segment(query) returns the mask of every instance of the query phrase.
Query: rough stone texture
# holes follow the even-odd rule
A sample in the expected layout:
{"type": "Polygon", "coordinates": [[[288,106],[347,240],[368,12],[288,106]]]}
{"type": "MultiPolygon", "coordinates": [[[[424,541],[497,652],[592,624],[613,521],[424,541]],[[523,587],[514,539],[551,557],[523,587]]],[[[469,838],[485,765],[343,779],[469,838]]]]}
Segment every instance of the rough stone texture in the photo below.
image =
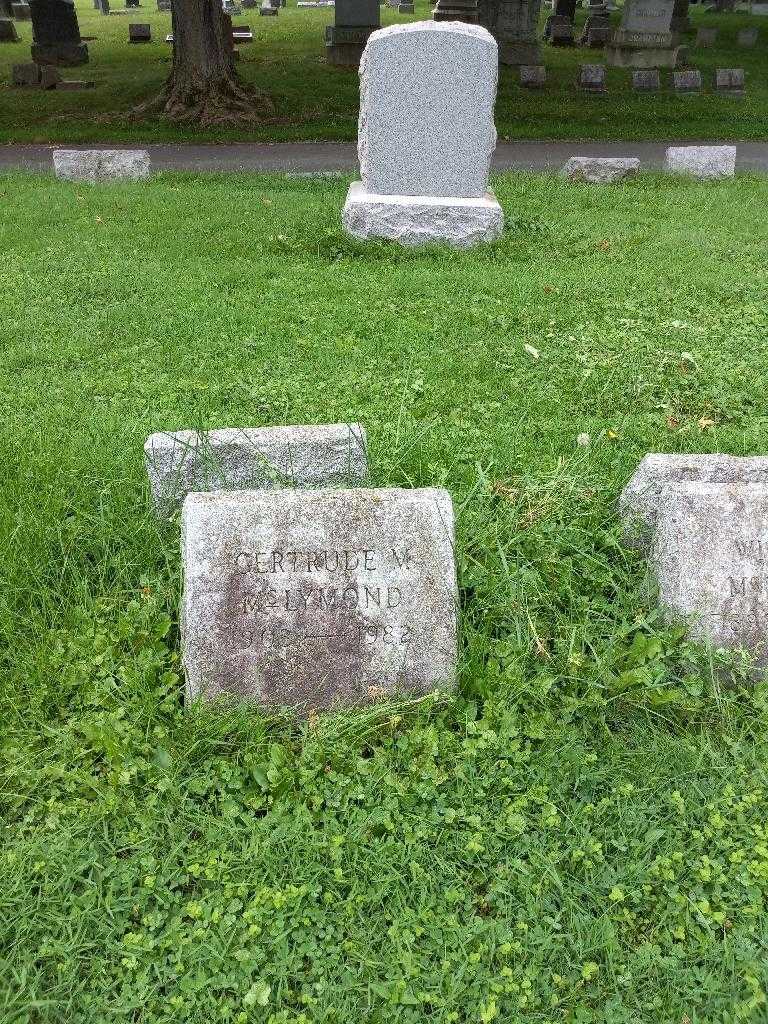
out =
{"type": "Polygon", "coordinates": [[[694,45],[698,48],[710,48],[717,42],[718,32],[718,28],[699,28],[696,36],[694,45]]]}
{"type": "Polygon", "coordinates": [[[679,483],[664,487],[651,558],[659,588],[660,603],[669,618],[689,620],[693,636],[718,648],[747,650],[761,667],[768,663],[768,486],[756,484],[679,483]]]}
{"type": "Polygon", "coordinates": [[[182,519],[182,555],[184,574],[182,613],[183,654],[189,698],[226,696],[251,699],[269,707],[291,706],[300,712],[366,702],[395,693],[422,693],[455,685],[457,645],[457,594],[452,501],[444,490],[348,490],[190,493],[184,504],[182,519]]]}
{"type": "Polygon", "coordinates": [[[361,182],[355,182],[350,186],[342,217],[344,228],[353,236],[362,240],[377,238],[394,241],[406,246],[418,246],[430,244],[446,244],[459,248],[468,248],[478,243],[493,241],[502,234],[504,223],[503,211],[492,193],[486,193],[483,197],[470,199],[423,196],[387,196],[367,192],[361,182]]]}
{"type": "Polygon", "coordinates": [[[585,64],[580,66],[578,85],[581,90],[592,93],[606,93],[606,70],[604,65],[594,64],[585,64]]]}
{"type": "Polygon", "coordinates": [[[680,50],[674,46],[674,39],[671,27],[675,0],[626,0],[619,29],[614,32],[611,42],[606,48],[606,61],[612,66],[636,68],[676,67],[680,50]]]}
{"type": "Polygon", "coordinates": [[[129,24],[129,43],[146,43],[151,42],[151,25],[146,23],[129,24]]]}
{"type": "Polygon", "coordinates": [[[608,158],[586,157],[571,157],[561,171],[561,176],[573,181],[596,183],[613,183],[622,181],[637,174],[640,167],[640,160],[636,158],[608,158]]]}
{"type": "Polygon", "coordinates": [[[79,180],[99,182],[115,179],[124,179],[137,180],[149,176],[151,169],[150,157],[146,151],[138,150],[53,150],[53,160],[56,177],[68,180],[79,180]]]}
{"type": "Polygon", "coordinates": [[[756,28],[747,28],[739,31],[737,38],[738,45],[743,48],[753,48],[756,46],[759,36],[759,30],[756,28]]]}
{"type": "Polygon", "coordinates": [[[497,44],[485,28],[461,23],[423,21],[391,26],[371,34],[359,65],[361,82],[358,145],[362,182],[369,192],[381,195],[481,198],[486,193],[490,161],[496,142],[493,114],[498,72],[497,44]]]}
{"type": "Polygon", "coordinates": [[[670,147],[666,153],[666,170],[672,173],[685,174],[704,179],[717,179],[731,177],[735,174],[736,146],[703,146],[695,147],[670,147]]]}
{"type": "Polygon", "coordinates": [[[14,21],[9,18],[0,18],[0,42],[18,42],[20,38],[16,29],[14,21]]]}
{"type": "Polygon", "coordinates": [[[665,488],[676,483],[706,483],[724,486],[738,483],[768,486],[768,457],[739,457],[719,454],[711,455],[685,455],[652,453],[645,456],[621,494],[619,506],[626,544],[641,549],[647,549],[652,540],[665,488]]]}
{"type": "Polygon", "coordinates": [[[744,69],[716,69],[715,86],[718,93],[734,96],[743,96],[745,91],[745,74],[744,69]]]}
{"type": "Polygon", "coordinates": [[[702,86],[702,76],[700,71],[696,69],[688,69],[683,71],[674,72],[673,77],[673,87],[676,94],[695,94],[701,92],[702,86]]]}
{"type": "Polygon", "coordinates": [[[201,433],[192,430],[152,434],[144,445],[145,462],[156,509],[161,516],[171,514],[191,491],[260,489],[359,484],[368,478],[367,448],[364,428],[358,424],[336,424],[332,425],[252,428],[227,428],[201,433]]]}
{"type": "Polygon", "coordinates": [[[541,88],[546,85],[547,77],[546,67],[542,65],[524,66],[520,67],[519,75],[520,77],[520,85],[526,88],[541,88]]]}
{"type": "Polygon", "coordinates": [[[632,82],[634,91],[639,92],[658,92],[661,87],[660,73],[658,69],[637,69],[632,71],[632,82]]]}
{"type": "Polygon", "coordinates": [[[12,85],[18,87],[36,87],[40,85],[41,73],[40,66],[34,63],[21,63],[13,65],[12,70],[12,85]]]}

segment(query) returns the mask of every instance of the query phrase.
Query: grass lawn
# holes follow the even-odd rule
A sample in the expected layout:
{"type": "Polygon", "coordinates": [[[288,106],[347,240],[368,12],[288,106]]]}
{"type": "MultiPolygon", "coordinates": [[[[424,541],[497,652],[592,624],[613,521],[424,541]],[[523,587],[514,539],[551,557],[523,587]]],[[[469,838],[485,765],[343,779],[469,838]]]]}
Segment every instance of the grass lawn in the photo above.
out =
{"type": "MultiPolygon", "coordinates": [[[[270,94],[276,105],[275,118],[252,131],[181,128],[156,119],[132,119],[128,113],[143,100],[157,93],[169,72],[171,53],[163,38],[170,30],[170,15],[155,12],[153,0],[125,16],[105,17],[94,10],[89,0],[77,0],[82,35],[98,37],[89,44],[90,64],[67,71],[65,77],[95,80],[96,89],[88,92],[44,92],[10,88],[11,64],[29,59],[30,24],[17,23],[22,43],[0,45],[0,142],[146,142],[356,139],[359,79],[356,70],[330,67],[324,57],[324,27],[333,21],[333,10],[284,8],[277,18],[261,18],[256,10],[246,10],[234,23],[251,25],[255,42],[242,46],[238,69],[244,79],[270,94]],[[131,45],[127,42],[129,22],[151,22],[154,40],[151,44],[131,45]]],[[[664,91],[657,95],[633,95],[629,70],[608,69],[609,96],[591,96],[580,93],[575,86],[579,63],[603,61],[602,50],[542,48],[550,79],[544,91],[533,92],[519,88],[517,70],[502,67],[496,116],[500,138],[647,139],[768,139],[768,22],[743,14],[712,16],[692,7],[693,24],[720,27],[720,43],[711,49],[691,50],[690,63],[704,72],[705,90],[701,96],[673,96],[670,71],[663,74],[664,91]],[[742,100],[713,95],[716,67],[744,67],[747,73],[747,96],[742,100]],[[753,50],[736,47],[738,29],[756,24],[763,34],[760,46],[753,50]]],[[[416,14],[410,19],[382,7],[382,23],[430,17],[427,0],[416,0],[416,14]]],[[[576,18],[581,25],[587,13],[581,10],[576,18]]]]}
{"type": "Polygon", "coordinates": [[[763,453],[767,443],[768,227],[754,212],[768,205],[768,179],[744,177],[714,186],[644,175],[621,188],[567,185],[558,179],[504,175],[493,182],[509,220],[502,241],[471,253],[402,251],[385,244],[362,247],[343,236],[338,218],[346,186],[341,180],[161,175],[142,185],[90,187],[15,174],[1,177],[4,313],[0,365],[6,395],[0,415],[0,801],[0,1019],[10,1024],[399,1022],[548,1024],[731,1024],[766,1021],[768,980],[767,688],[738,685],[744,670],[689,643],[680,629],[663,628],[648,596],[643,562],[619,542],[615,505],[620,490],[646,451],[763,453]],[[460,688],[456,695],[324,718],[303,728],[250,711],[228,716],[182,709],[178,637],[178,524],[157,528],[150,509],[141,451],[147,433],[165,428],[345,421],[366,423],[375,485],[445,485],[456,502],[462,611],[460,688]]]}

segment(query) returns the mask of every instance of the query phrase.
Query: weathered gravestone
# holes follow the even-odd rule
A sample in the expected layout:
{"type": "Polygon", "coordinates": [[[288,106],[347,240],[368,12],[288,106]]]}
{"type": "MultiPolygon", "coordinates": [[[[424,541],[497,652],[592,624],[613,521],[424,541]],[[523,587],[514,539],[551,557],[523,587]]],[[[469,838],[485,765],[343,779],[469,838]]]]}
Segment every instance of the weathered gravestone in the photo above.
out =
{"type": "Polygon", "coordinates": [[[182,612],[183,656],[189,698],[226,696],[250,698],[270,707],[291,706],[302,712],[369,701],[392,694],[423,693],[455,685],[457,642],[457,589],[455,569],[453,511],[450,497],[443,489],[267,491],[192,493],[185,500],[182,516],[183,605],[182,612]]]}
{"type": "Polygon", "coordinates": [[[757,28],[747,28],[739,31],[737,38],[738,45],[743,48],[754,48],[758,42],[759,33],[757,28]]]}
{"type": "Polygon", "coordinates": [[[279,12],[279,8],[276,6],[272,6],[270,0],[263,0],[260,6],[259,11],[260,16],[277,16],[279,12]]]}
{"type": "Polygon", "coordinates": [[[768,486],[757,484],[677,483],[663,489],[651,559],[659,591],[660,604],[670,619],[684,619],[690,622],[692,635],[716,648],[747,650],[759,666],[768,665],[768,486]]]}
{"type": "Polygon", "coordinates": [[[637,174],[640,167],[640,160],[635,158],[570,157],[559,174],[571,181],[604,184],[614,183],[622,181],[637,174]]]}
{"type": "Polygon", "coordinates": [[[16,29],[14,21],[9,18],[0,18],[0,42],[18,42],[20,38],[16,29]]]}
{"type": "Polygon", "coordinates": [[[538,40],[538,27],[541,4],[541,0],[485,0],[479,6],[479,22],[493,35],[497,42],[500,63],[511,66],[536,66],[541,64],[541,50],[538,40]]]}
{"type": "Polygon", "coordinates": [[[368,478],[367,448],[364,428],[358,424],[337,424],[331,425],[252,428],[225,428],[202,433],[191,430],[152,434],[144,445],[145,461],[155,507],[160,515],[169,515],[178,507],[188,493],[197,491],[263,489],[360,484],[368,478]]]}
{"type": "Polygon", "coordinates": [[[58,67],[54,65],[41,65],[40,84],[41,89],[48,91],[58,88],[62,81],[62,77],[58,67]]]}
{"type": "Polygon", "coordinates": [[[462,248],[498,237],[503,227],[503,213],[494,196],[487,191],[490,162],[496,141],[493,113],[498,73],[497,43],[485,28],[468,24],[425,21],[392,26],[371,34],[360,64],[360,106],[358,149],[362,181],[351,184],[342,216],[346,231],[359,238],[387,238],[409,246],[442,241],[462,248]]]}
{"type": "Polygon", "coordinates": [[[658,69],[634,69],[632,72],[632,83],[634,92],[658,92],[661,87],[660,73],[658,69]]]}
{"type": "Polygon", "coordinates": [[[701,72],[697,69],[688,69],[673,73],[673,86],[675,93],[679,95],[696,94],[701,92],[702,84],[702,77],[701,72]]]}
{"type": "Polygon", "coordinates": [[[380,7],[379,0],[336,0],[334,24],[326,27],[326,56],[330,64],[344,66],[358,66],[364,49],[369,37],[380,25],[380,7]]]}
{"type": "Polygon", "coordinates": [[[543,65],[528,66],[524,65],[519,68],[520,84],[522,87],[531,89],[542,88],[546,85],[547,77],[546,67],[543,65]]]}
{"type": "Polygon", "coordinates": [[[580,89],[585,92],[601,94],[606,92],[606,70],[604,65],[590,64],[580,65],[578,83],[580,89]]]}
{"type": "Polygon", "coordinates": [[[642,68],[675,67],[678,61],[679,47],[675,46],[671,23],[675,0],[627,0],[623,11],[621,25],[614,33],[610,42],[606,47],[606,58],[609,65],[621,67],[642,68]]]}
{"type": "Polygon", "coordinates": [[[77,66],[89,62],[88,47],[81,39],[77,16],[73,0],[31,0],[30,6],[32,14],[33,38],[31,53],[33,60],[42,64],[52,64],[62,66],[77,66]]]}
{"type": "Polygon", "coordinates": [[[151,25],[146,23],[139,23],[135,24],[129,24],[129,42],[133,44],[146,43],[151,42],[151,25]]]}
{"type": "Polygon", "coordinates": [[[126,9],[131,9],[140,8],[141,4],[140,4],[139,0],[125,0],[125,5],[126,9]]]}
{"type": "Polygon", "coordinates": [[[602,0],[596,0],[595,4],[591,2],[587,5],[587,18],[579,41],[581,45],[591,48],[601,47],[607,44],[610,40],[612,32],[609,12],[602,0]]]}
{"type": "MultiPolygon", "coordinates": [[[[149,176],[151,169],[150,157],[146,151],[138,150],[53,150],[53,162],[56,177],[64,180],[98,182],[120,179],[137,180],[149,176]]],[[[67,83],[61,83],[60,88],[67,83]]]]}
{"type": "Polygon", "coordinates": [[[12,85],[15,87],[36,87],[40,85],[41,72],[40,65],[29,62],[16,64],[12,65],[12,85]]]}
{"type": "MultiPolygon", "coordinates": [[[[470,24],[477,24],[479,19],[478,0],[438,0],[433,12],[433,19],[438,22],[443,21],[459,21],[470,24]]],[[[394,0],[394,6],[398,6],[397,0],[394,0]]]]}
{"type": "Polygon", "coordinates": [[[32,18],[30,6],[29,4],[25,2],[13,3],[11,6],[11,11],[13,18],[19,21],[28,21],[32,18]]]}
{"type": "Polygon", "coordinates": [[[744,96],[745,90],[745,74],[744,69],[736,68],[728,69],[717,68],[715,78],[715,86],[718,94],[739,97],[744,96]]]}
{"type": "Polygon", "coordinates": [[[710,48],[716,44],[718,36],[718,28],[700,28],[697,33],[695,40],[695,46],[698,48],[710,48]]]}
{"type": "Polygon", "coordinates": [[[576,0],[555,0],[553,7],[553,14],[548,17],[545,24],[544,37],[554,46],[570,47],[575,45],[574,19],[575,19],[576,0]]]}

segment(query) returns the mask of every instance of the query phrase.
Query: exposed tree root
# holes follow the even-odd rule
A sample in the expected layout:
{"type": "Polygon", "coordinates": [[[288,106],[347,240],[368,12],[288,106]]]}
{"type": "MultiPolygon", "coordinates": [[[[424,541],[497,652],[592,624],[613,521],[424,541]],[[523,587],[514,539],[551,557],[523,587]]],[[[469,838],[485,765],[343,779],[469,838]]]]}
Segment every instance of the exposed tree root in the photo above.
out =
{"type": "Polygon", "coordinates": [[[262,122],[274,114],[274,104],[265,93],[245,87],[232,75],[224,75],[213,81],[204,81],[194,75],[191,80],[184,75],[184,81],[179,81],[179,76],[172,75],[159,95],[134,110],[135,115],[159,114],[177,123],[196,124],[202,127],[219,126],[247,126],[262,122]]]}

